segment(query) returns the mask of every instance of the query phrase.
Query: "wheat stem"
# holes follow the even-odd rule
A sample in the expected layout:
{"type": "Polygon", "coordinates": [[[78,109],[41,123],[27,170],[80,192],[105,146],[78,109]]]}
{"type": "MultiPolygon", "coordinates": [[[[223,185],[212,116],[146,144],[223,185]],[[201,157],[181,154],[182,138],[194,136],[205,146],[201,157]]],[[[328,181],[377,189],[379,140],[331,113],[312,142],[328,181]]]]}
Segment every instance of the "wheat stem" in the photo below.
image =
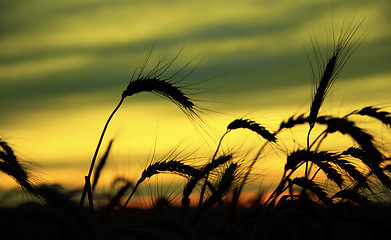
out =
{"type": "MultiPolygon", "coordinates": [[[[112,118],[122,104],[125,98],[126,97],[121,97],[121,100],[111,114],[106,122],[102,132],[99,140],[93,157],[91,163],[89,171],[87,176],[85,176],[86,181],[84,186],[83,191],[80,202],[80,205],[83,206],[86,194],[89,188],[91,192],[91,188],[92,190],[90,180],[94,166],[100,147],[105,133],[110,122],[112,118]],[[88,182],[87,180],[88,177],[88,182]]],[[[88,195],[92,197],[92,194],[90,194],[88,195]]]]}
{"type": "MultiPolygon", "coordinates": [[[[205,179],[205,181],[201,189],[199,201],[199,206],[201,206],[203,201],[203,197],[206,189],[206,187],[208,180],[210,172],[207,172],[205,179]]],[[[219,141],[218,145],[214,154],[212,158],[212,162],[214,161],[219,150],[223,139],[229,132],[229,130],[227,130],[222,136],[219,141]]]]}

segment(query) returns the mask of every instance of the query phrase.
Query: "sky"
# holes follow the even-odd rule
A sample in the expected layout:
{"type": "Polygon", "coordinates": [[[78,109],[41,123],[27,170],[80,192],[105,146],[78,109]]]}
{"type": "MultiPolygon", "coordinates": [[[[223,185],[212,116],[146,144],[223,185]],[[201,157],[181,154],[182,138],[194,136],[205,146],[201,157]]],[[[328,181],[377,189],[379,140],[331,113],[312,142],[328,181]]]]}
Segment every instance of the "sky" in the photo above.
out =
{"type": "MultiPolygon", "coordinates": [[[[308,58],[314,55],[310,38],[315,38],[322,52],[326,54],[333,26],[337,36],[339,28],[352,19],[356,22],[365,19],[357,35],[363,40],[350,58],[326,99],[321,114],[343,114],[368,105],[378,105],[391,111],[391,37],[389,29],[391,7],[387,0],[366,1],[360,0],[309,0],[177,1],[89,0],[81,1],[71,0],[63,1],[27,0],[23,1],[3,0],[0,4],[0,136],[10,144],[38,182],[54,182],[70,186],[80,186],[87,171],[101,131],[106,120],[118,102],[133,73],[151,51],[146,70],[151,70],[160,60],[169,61],[177,57],[166,74],[170,76],[184,67],[183,74],[190,74],[180,84],[197,84],[184,90],[202,107],[209,110],[201,113],[206,125],[204,129],[194,124],[171,102],[149,93],[143,93],[128,98],[115,116],[104,139],[102,151],[113,137],[114,142],[108,165],[102,179],[108,182],[117,174],[135,180],[152,157],[158,158],[177,146],[185,152],[194,152],[195,159],[207,160],[212,154],[227,125],[236,118],[250,118],[275,131],[280,122],[295,114],[308,113],[311,99],[312,83],[308,58]]],[[[224,144],[225,151],[236,148],[245,142],[253,145],[261,140],[247,133],[230,137],[224,144]]],[[[260,168],[265,176],[280,178],[279,165],[265,162],[260,168]]],[[[0,188],[9,186],[8,176],[1,174],[0,188]]]]}

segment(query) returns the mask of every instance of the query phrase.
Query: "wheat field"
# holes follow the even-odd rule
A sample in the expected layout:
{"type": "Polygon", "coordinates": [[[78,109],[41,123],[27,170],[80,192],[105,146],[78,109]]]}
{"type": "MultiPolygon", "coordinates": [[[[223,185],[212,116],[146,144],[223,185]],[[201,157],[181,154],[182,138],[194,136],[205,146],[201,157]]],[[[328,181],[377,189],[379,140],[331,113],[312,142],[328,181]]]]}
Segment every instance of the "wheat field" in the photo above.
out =
{"type": "Polygon", "coordinates": [[[33,177],[33,173],[22,162],[6,139],[0,138],[0,173],[13,179],[20,188],[20,192],[27,200],[13,207],[1,206],[0,239],[385,239],[390,225],[391,201],[391,154],[386,147],[391,125],[391,113],[381,106],[363,106],[350,112],[335,114],[324,114],[321,110],[325,99],[329,98],[334,83],[352,55],[366,38],[361,26],[364,19],[353,18],[345,23],[329,44],[329,49],[324,54],[314,38],[312,43],[311,72],[314,84],[310,104],[305,112],[286,117],[277,123],[278,128],[271,129],[248,117],[234,118],[226,126],[226,131],[211,144],[216,147],[202,161],[176,146],[161,158],[152,157],[138,176],[116,176],[109,187],[100,189],[100,180],[116,139],[112,139],[104,150],[102,144],[112,120],[125,101],[140,93],[152,93],[174,104],[179,108],[195,128],[208,135],[209,127],[203,116],[216,109],[206,109],[192,94],[190,86],[182,82],[187,76],[188,64],[182,64],[183,68],[170,75],[167,71],[178,58],[160,62],[149,69],[147,64],[152,52],[148,53],[142,65],[136,69],[128,84],[118,96],[119,102],[109,114],[101,132],[86,175],[80,177],[83,189],[71,189],[66,186],[47,184],[33,177]],[[280,170],[278,184],[269,188],[262,185],[262,177],[252,172],[257,164],[268,161],[270,152],[283,157],[283,166],[280,170]],[[179,178],[179,185],[172,193],[143,195],[137,196],[141,188],[160,176],[179,178]],[[239,130],[258,137],[251,151],[241,151],[240,146],[227,146],[227,138],[239,130]],[[377,123],[380,129],[385,129],[382,134],[367,130],[360,119],[366,119],[377,123]],[[146,208],[139,208],[137,202],[142,198],[150,198],[152,204],[146,208]],[[330,147],[330,142],[343,139],[339,150],[330,147]],[[260,190],[250,196],[244,189],[250,186],[260,190]],[[298,129],[303,132],[300,139],[291,133],[298,129]],[[284,142],[301,142],[295,145],[285,145],[284,142]]]}

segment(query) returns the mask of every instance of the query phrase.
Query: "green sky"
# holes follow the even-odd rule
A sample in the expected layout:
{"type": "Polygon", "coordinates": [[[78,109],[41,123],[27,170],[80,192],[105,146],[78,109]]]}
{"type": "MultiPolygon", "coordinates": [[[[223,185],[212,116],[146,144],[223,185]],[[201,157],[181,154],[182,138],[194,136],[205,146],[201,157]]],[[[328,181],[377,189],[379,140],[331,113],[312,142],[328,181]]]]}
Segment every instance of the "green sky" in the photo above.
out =
{"type": "MultiPolygon", "coordinates": [[[[354,53],[336,83],[325,111],[343,111],[342,104],[351,110],[370,104],[381,104],[386,107],[391,106],[391,54],[390,19],[387,15],[391,9],[388,1],[336,0],[312,1],[308,0],[290,1],[286,0],[202,1],[135,1],[131,0],[47,1],[29,0],[23,1],[1,0],[0,7],[0,136],[16,146],[17,150],[26,161],[36,162],[43,168],[87,166],[105,119],[119,99],[133,72],[143,61],[149,50],[154,46],[148,67],[153,67],[161,58],[171,59],[183,48],[181,53],[166,75],[173,73],[194,59],[185,70],[189,72],[195,67],[195,71],[184,80],[184,84],[202,81],[195,89],[188,89],[189,93],[199,93],[193,97],[200,100],[199,104],[220,113],[210,113],[206,118],[210,123],[216,141],[228,123],[236,117],[252,117],[272,127],[292,114],[308,111],[311,92],[310,70],[306,52],[311,55],[310,35],[317,37],[320,49],[325,51],[330,40],[327,36],[332,25],[337,29],[353,17],[358,20],[366,18],[359,34],[365,33],[365,39],[354,53]]],[[[131,99],[118,115],[106,139],[116,137],[118,141],[127,141],[117,148],[117,169],[124,162],[141,162],[150,153],[156,139],[162,153],[182,140],[198,133],[175,106],[159,98],[146,94],[142,94],[131,99]],[[172,128],[192,129],[188,132],[172,128]]],[[[48,174],[44,178],[62,181],[48,174]]],[[[194,140],[186,140],[186,145],[192,145],[194,140]]],[[[205,137],[197,137],[201,145],[205,137]]]]}

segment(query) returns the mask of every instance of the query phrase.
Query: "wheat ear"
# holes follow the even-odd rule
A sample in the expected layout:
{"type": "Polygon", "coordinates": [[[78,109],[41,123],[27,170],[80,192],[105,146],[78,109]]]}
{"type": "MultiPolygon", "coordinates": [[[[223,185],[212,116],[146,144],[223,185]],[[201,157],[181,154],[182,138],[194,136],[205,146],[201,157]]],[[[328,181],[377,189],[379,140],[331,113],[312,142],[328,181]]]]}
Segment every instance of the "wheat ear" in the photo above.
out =
{"type": "Polygon", "coordinates": [[[34,185],[29,181],[27,172],[19,162],[11,147],[4,141],[0,138],[0,171],[1,171],[7,174],[13,178],[20,186],[31,193],[32,193],[36,195],[36,189],[34,185]]]}
{"type": "Polygon", "coordinates": [[[224,196],[230,190],[234,183],[236,179],[237,175],[237,169],[238,165],[235,163],[231,163],[225,170],[221,177],[220,181],[216,190],[202,203],[203,204],[199,206],[199,209],[194,218],[192,222],[193,224],[195,223],[202,217],[206,210],[213,206],[216,202],[220,201],[224,196]]]}
{"type": "Polygon", "coordinates": [[[308,118],[303,116],[305,115],[303,114],[302,114],[298,116],[297,117],[293,116],[288,119],[288,120],[281,122],[279,129],[277,130],[275,134],[279,133],[281,130],[285,129],[289,129],[295,127],[296,125],[300,125],[308,122],[308,118]]]}
{"type": "MultiPolygon", "coordinates": [[[[315,55],[319,69],[323,69],[323,71],[319,71],[321,76],[319,82],[315,84],[316,89],[311,105],[309,117],[309,121],[310,129],[314,127],[319,110],[326,96],[334,82],[337,77],[355,49],[357,48],[360,43],[362,39],[362,35],[356,39],[354,38],[358,30],[363,23],[364,19],[355,23],[353,18],[347,24],[342,26],[341,32],[336,43],[334,41],[333,51],[328,59],[327,63],[324,67],[323,61],[320,54],[318,45],[311,39],[315,55]]],[[[315,72],[311,64],[313,76],[315,72]]],[[[334,31],[332,34],[334,35],[334,31]]]]}
{"type": "Polygon", "coordinates": [[[332,204],[332,200],[328,197],[326,191],[312,180],[310,180],[304,177],[299,177],[292,180],[291,184],[299,186],[304,189],[308,189],[309,190],[317,196],[319,200],[321,200],[326,206],[330,206],[332,204]]]}
{"type": "Polygon", "coordinates": [[[185,177],[190,179],[192,177],[197,178],[201,175],[201,171],[189,165],[183,163],[183,162],[175,160],[168,160],[170,161],[162,160],[164,161],[159,161],[149,165],[143,172],[141,176],[137,182],[132,192],[126,201],[124,205],[125,208],[132,197],[140,184],[148,178],[152,177],[154,175],[164,172],[168,172],[177,174],[185,177]]]}
{"type": "Polygon", "coordinates": [[[391,113],[386,111],[381,111],[381,109],[376,107],[370,106],[366,107],[365,107],[360,110],[355,112],[357,114],[364,116],[368,116],[376,119],[380,121],[385,125],[389,127],[391,127],[391,113]]]}
{"type": "MultiPolygon", "coordinates": [[[[190,201],[189,197],[192,192],[200,180],[206,177],[210,172],[228,162],[232,160],[232,155],[230,154],[226,154],[228,155],[223,155],[210,162],[203,166],[200,172],[201,174],[190,178],[186,184],[183,190],[182,201],[182,207],[184,208],[188,207],[190,201]]],[[[209,180],[205,180],[207,185],[209,180]]]]}
{"type": "Polygon", "coordinates": [[[244,129],[248,129],[256,133],[265,139],[271,142],[276,142],[275,134],[271,133],[262,126],[254,121],[247,119],[236,119],[227,126],[227,131],[243,128],[244,129]]]}
{"type": "Polygon", "coordinates": [[[362,195],[356,191],[348,189],[345,189],[338,192],[331,197],[332,199],[337,198],[343,199],[345,200],[349,200],[356,203],[360,205],[367,205],[371,203],[371,201],[366,197],[362,195]]]}
{"type": "MultiPolygon", "coordinates": [[[[151,92],[168,99],[177,105],[192,122],[203,122],[202,118],[197,113],[201,108],[194,104],[192,100],[184,94],[179,86],[174,82],[169,81],[173,79],[189,64],[187,64],[176,73],[164,79],[162,76],[172,64],[175,61],[176,57],[166,64],[162,66],[160,61],[149,73],[144,75],[144,70],[151,54],[152,49],[148,54],[143,64],[139,69],[138,76],[134,79],[135,74],[134,73],[126,89],[122,92],[121,98],[118,104],[111,114],[106,122],[97,145],[94,155],[91,162],[88,174],[85,178],[86,179],[81,198],[80,203],[81,207],[84,203],[87,191],[93,187],[88,186],[99,150],[104,136],[111,119],[121,106],[126,97],[143,92],[151,92]]],[[[88,193],[91,197],[92,193],[88,193]]],[[[187,75],[181,79],[183,80],[187,75]]]]}

